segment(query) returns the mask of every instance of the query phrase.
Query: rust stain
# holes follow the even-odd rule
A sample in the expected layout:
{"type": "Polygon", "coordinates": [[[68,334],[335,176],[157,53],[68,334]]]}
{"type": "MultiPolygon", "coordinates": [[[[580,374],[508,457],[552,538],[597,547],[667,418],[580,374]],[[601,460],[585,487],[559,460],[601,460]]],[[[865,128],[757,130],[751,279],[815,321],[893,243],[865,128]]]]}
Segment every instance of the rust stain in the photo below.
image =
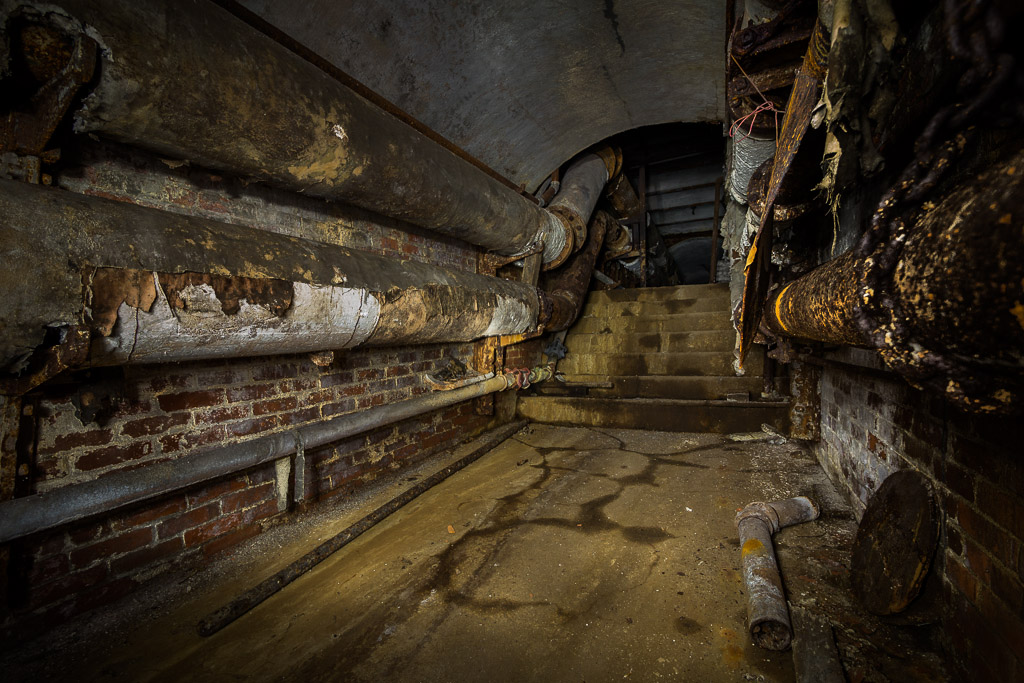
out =
{"type": "Polygon", "coordinates": [[[292,283],[284,280],[267,278],[232,277],[216,274],[188,272],[190,273],[159,273],[158,278],[172,309],[183,309],[186,305],[179,294],[188,286],[208,285],[213,289],[224,313],[228,315],[238,314],[240,308],[240,303],[243,299],[253,305],[260,305],[271,311],[274,315],[281,316],[292,306],[292,283]]]}
{"type": "Polygon", "coordinates": [[[157,297],[156,288],[152,272],[132,269],[108,268],[99,268],[84,274],[87,286],[91,288],[91,306],[93,323],[102,336],[110,336],[116,322],[118,310],[122,302],[134,308],[149,312],[157,297]]]}
{"type": "Polygon", "coordinates": [[[761,552],[765,546],[758,540],[753,538],[746,541],[743,545],[741,551],[741,556],[745,557],[751,554],[761,552]]]}

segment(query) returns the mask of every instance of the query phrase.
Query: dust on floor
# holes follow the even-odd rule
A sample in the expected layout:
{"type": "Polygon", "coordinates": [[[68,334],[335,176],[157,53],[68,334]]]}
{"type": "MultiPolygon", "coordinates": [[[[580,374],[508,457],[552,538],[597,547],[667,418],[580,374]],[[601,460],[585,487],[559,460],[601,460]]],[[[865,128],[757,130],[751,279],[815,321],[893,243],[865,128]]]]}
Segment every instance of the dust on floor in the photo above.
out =
{"type": "MultiPolygon", "coordinates": [[[[185,584],[194,590],[163,593],[169,604],[138,610],[118,619],[116,611],[92,617],[106,626],[72,625],[76,642],[41,659],[7,662],[24,670],[98,681],[553,681],[793,681],[792,654],[761,651],[747,637],[735,513],[749,502],[809,494],[824,510],[819,520],[780,531],[775,538],[790,601],[832,620],[849,680],[944,680],[926,628],[899,628],[868,617],[854,604],[846,584],[855,520],[818,465],[797,444],[731,440],[724,436],[531,425],[440,485],[427,492],[242,618],[208,639],[195,634],[197,620],[339,529],[339,516],[323,515],[318,523],[281,527],[211,569],[204,581],[185,584]]],[[[391,490],[348,507],[343,518],[355,520],[391,490]]]]}

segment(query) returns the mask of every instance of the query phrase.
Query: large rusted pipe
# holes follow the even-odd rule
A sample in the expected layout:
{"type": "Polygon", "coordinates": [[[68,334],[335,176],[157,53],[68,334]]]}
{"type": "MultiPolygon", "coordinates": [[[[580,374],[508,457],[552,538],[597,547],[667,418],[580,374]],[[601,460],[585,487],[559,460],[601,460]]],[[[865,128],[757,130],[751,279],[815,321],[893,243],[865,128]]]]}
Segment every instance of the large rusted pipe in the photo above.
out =
{"type": "Polygon", "coordinates": [[[768,503],[755,502],[748,505],[736,515],[736,520],[741,546],[742,573],[748,596],[748,627],[755,644],[765,649],[784,650],[789,647],[792,637],[792,627],[784,590],[775,555],[772,538],[774,533],[788,526],[817,519],[820,509],[808,498],[802,496],[768,503]]]}
{"type": "Polygon", "coordinates": [[[545,292],[552,306],[552,313],[545,325],[546,331],[555,332],[564,330],[571,326],[579,315],[588,290],[596,261],[603,245],[608,229],[616,224],[613,218],[603,211],[598,211],[591,222],[585,247],[573,256],[570,260],[546,285],[545,292]]]}
{"type": "MultiPolygon", "coordinates": [[[[991,362],[1020,363],[1012,357],[1024,346],[1024,151],[994,166],[981,175],[971,176],[947,193],[938,205],[923,213],[911,227],[886,288],[893,301],[897,318],[907,338],[882,342],[934,349],[966,357],[979,356],[991,362]]],[[[776,335],[840,344],[871,346],[868,331],[860,331],[856,322],[860,273],[871,265],[851,251],[821,266],[780,289],[766,305],[766,323],[776,335]]]]}
{"type": "Polygon", "coordinates": [[[0,21],[14,13],[48,17],[69,32],[76,25],[99,43],[102,56],[96,84],[75,115],[75,131],[99,135],[199,165],[261,180],[308,195],[340,200],[511,256],[543,239],[546,262],[554,262],[572,240],[572,227],[563,214],[547,212],[463,159],[371,103],[324,72],[208,0],[59,0],[43,3],[9,1],[0,6],[0,21]]]}
{"type": "Polygon", "coordinates": [[[815,341],[853,345],[865,345],[864,335],[858,327],[853,314],[857,291],[857,258],[852,252],[848,252],[806,274],[785,286],[766,305],[765,320],[770,330],[777,335],[815,341]]]}
{"type": "Polygon", "coordinates": [[[361,252],[278,234],[12,181],[0,180],[0,326],[0,369],[31,351],[45,341],[47,327],[90,326],[93,336],[90,364],[140,363],[323,350],[360,346],[473,340],[480,337],[527,332],[536,326],[539,309],[538,290],[531,285],[361,252]]]}

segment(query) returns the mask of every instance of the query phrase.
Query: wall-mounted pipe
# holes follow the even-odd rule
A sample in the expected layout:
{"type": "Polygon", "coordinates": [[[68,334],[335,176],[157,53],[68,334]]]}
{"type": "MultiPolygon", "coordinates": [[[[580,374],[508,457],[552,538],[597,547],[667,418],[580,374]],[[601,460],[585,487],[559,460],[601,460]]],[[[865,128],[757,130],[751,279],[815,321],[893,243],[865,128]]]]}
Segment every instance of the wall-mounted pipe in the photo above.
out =
{"type": "Polygon", "coordinates": [[[767,503],[755,502],[748,505],[736,515],[736,520],[741,546],[742,573],[748,596],[748,628],[755,644],[762,648],[781,651],[789,647],[792,637],[792,627],[784,590],[775,555],[772,538],[774,533],[788,526],[813,520],[819,516],[819,508],[808,498],[803,496],[767,503]]]}
{"type": "Polygon", "coordinates": [[[1024,346],[1024,150],[988,168],[982,175],[968,175],[910,225],[900,247],[890,258],[891,272],[878,283],[867,284],[864,274],[882,267],[876,256],[854,249],[787,284],[770,298],[765,308],[765,323],[776,336],[877,348],[890,367],[914,381],[935,386],[960,405],[971,410],[1008,412],[1015,409],[1024,388],[1024,372],[1019,353],[1024,346]],[[869,318],[861,309],[863,296],[883,301],[884,319],[869,318]]]}
{"type": "Polygon", "coordinates": [[[585,247],[570,258],[568,263],[549,279],[545,286],[546,295],[552,306],[552,312],[545,325],[545,331],[556,332],[569,328],[575,321],[581,312],[594,270],[595,264],[609,229],[617,225],[614,219],[604,211],[598,211],[591,222],[585,247]]]}
{"type": "Polygon", "coordinates": [[[455,390],[430,393],[356,413],[347,414],[285,432],[277,433],[242,442],[205,449],[176,460],[159,463],[138,469],[112,473],[88,482],[61,487],[45,493],[0,502],[0,544],[5,542],[112,511],[271,462],[295,453],[300,443],[306,451],[380,427],[482,396],[517,386],[515,374],[494,376],[455,390]]]}
{"type": "MultiPolygon", "coordinates": [[[[340,200],[508,255],[520,254],[542,238],[548,244],[545,261],[554,261],[570,238],[571,225],[563,214],[547,211],[365,99],[312,64],[208,0],[61,0],[39,3],[5,0],[0,7],[0,22],[14,11],[52,17],[63,10],[59,25],[65,30],[75,22],[102,47],[96,84],[75,115],[75,131],[99,135],[202,166],[249,177],[309,195],[340,200]]],[[[598,194],[605,179],[587,192],[598,194]]]]}
{"type": "Polygon", "coordinates": [[[217,357],[292,353],[367,345],[467,341],[486,336],[523,333],[535,328],[540,304],[535,286],[367,253],[263,231],[12,181],[0,180],[0,328],[0,368],[43,344],[47,327],[64,325],[89,326],[94,331],[90,363],[158,362],[217,357]]]}

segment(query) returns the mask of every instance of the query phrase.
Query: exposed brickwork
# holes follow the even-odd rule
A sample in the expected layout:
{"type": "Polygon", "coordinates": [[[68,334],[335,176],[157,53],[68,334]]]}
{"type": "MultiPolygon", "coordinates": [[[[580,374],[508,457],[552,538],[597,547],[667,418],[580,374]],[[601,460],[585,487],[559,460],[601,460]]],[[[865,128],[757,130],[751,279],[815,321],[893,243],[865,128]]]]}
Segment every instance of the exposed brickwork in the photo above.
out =
{"type": "MultiPolygon", "coordinates": [[[[471,365],[472,343],[339,351],[333,364],[321,369],[305,355],[226,360],[97,370],[45,385],[33,395],[38,417],[32,478],[19,494],[44,492],[121,471],[179,459],[196,449],[235,442],[406,399],[429,390],[422,375],[443,367],[451,356],[471,365]],[[103,406],[95,416],[81,409],[86,395],[103,406]]],[[[170,569],[200,562],[256,534],[281,518],[275,468],[271,465],[18,543],[12,560],[8,610],[0,613],[0,633],[25,636],[127,594],[141,583],[170,569]]],[[[68,150],[69,169],[56,179],[64,189],[336,244],[466,270],[476,270],[477,250],[452,240],[435,238],[371,213],[167,163],[120,147],[87,143],[79,150],[68,150]]],[[[290,503],[291,510],[347,493],[387,471],[448,447],[485,429],[493,418],[476,415],[469,402],[373,431],[306,453],[306,496],[290,503]]]]}
{"type": "Polygon", "coordinates": [[[1021,420],[969,415],[949,406],[940,398],[915,390],[898,378],[852,367],[829,365],[822,375],[822,439],[818,448],[819,459],[834,481],[845,489],[859,511],[889,473],[908,467],[922,472],[935,486],[942,517],[942,539],[936,559],[937,571],[942,572],[946,609],[945,635],[948,653],[962,680],[991,681],[1024,679],[1024,462],[1021,458],[1024,430],[1021,420]]]}

